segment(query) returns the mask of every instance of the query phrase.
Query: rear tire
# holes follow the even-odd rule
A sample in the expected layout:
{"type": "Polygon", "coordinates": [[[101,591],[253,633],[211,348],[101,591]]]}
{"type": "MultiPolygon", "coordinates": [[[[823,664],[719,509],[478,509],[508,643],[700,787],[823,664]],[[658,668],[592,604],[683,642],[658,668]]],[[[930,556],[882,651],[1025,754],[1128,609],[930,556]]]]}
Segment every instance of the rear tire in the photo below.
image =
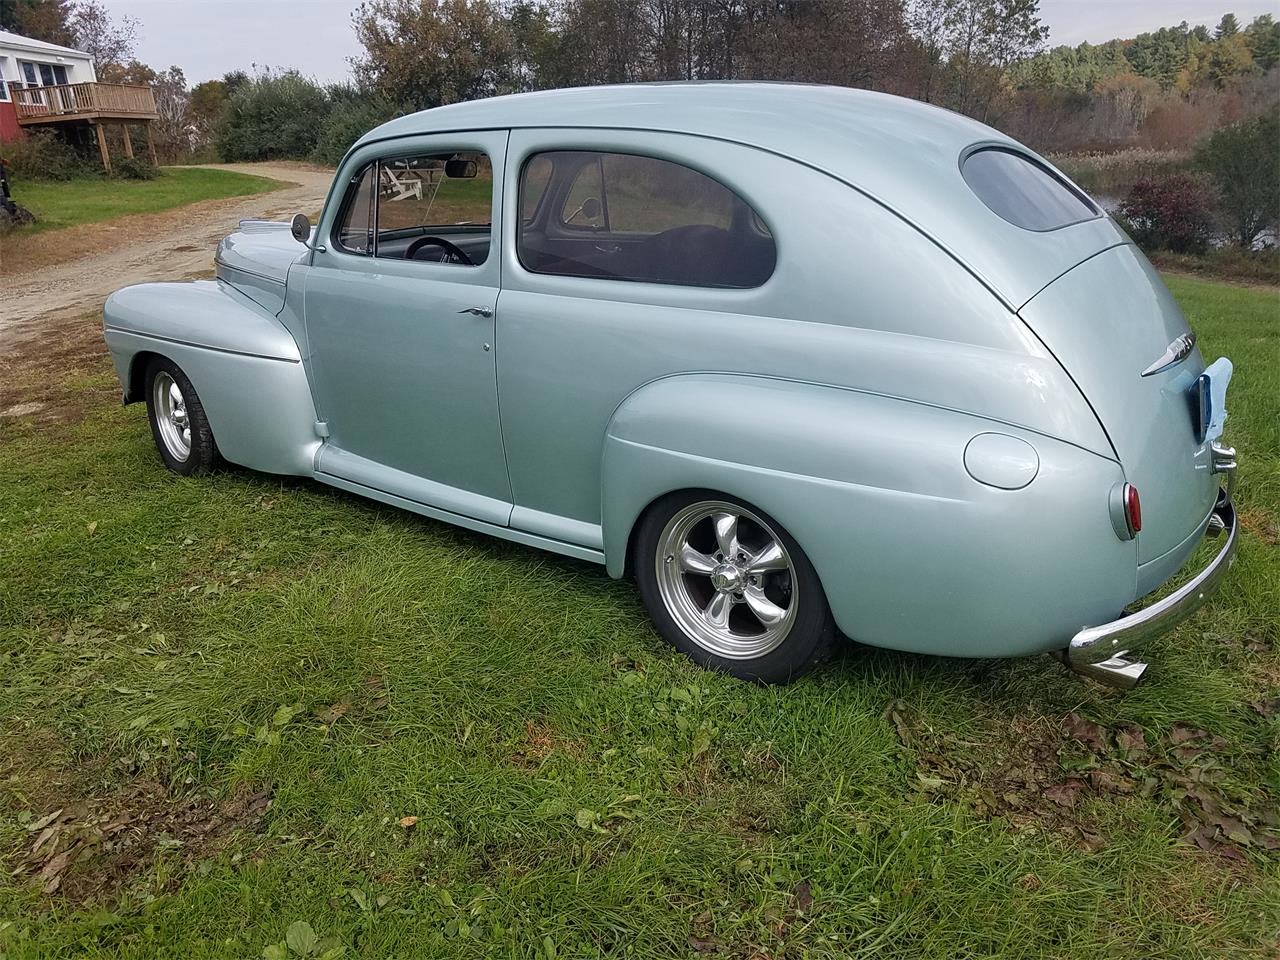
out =
{"type": "Polygon", "coordinates": [[[633,563],[640,595],[659,634],[701,666],[750,681],[769,684],[790,682],[831,657],[837,632],[820,581],[799,544],[769,515],[736,499],[707,491],[687,491],[663,497],[647,511],[635,533],[633,563]]]}
{"type": "Polygon", "coordinates": [[[177,365],[166,358],[156,357],[149,364],[145,377],[147,410],[153,438],[161,458],[170,471],[185,476],[207,473],[220,465],[222,460],[201,402],[191,382],[177,365]]]}

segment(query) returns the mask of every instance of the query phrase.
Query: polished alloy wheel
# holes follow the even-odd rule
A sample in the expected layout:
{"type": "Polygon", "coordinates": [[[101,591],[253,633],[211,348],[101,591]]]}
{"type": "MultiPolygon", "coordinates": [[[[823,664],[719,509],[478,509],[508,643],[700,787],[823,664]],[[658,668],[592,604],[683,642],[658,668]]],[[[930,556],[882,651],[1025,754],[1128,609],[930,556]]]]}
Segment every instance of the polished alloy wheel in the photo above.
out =
{"type": "Polygon", "coordinates": [[[657,584],[664,606],[682,631],[707,652],[729,659],[749,659],[764,656],[784,642],[796,619],[797,603],[793,563],[780,537],[756,515],[736,504],[707,500],[689,505],[672,516],[660,535],[655,559],[657,584]]]}
{"type": "Polygon", "coordinates": [[[186,461],[191,453],[192,433],[184,396],[178,385],[169,373],[161,371],[153,378],[153,397],[154,413],[160,436],[170,455],[179,461],[186,461]]]}

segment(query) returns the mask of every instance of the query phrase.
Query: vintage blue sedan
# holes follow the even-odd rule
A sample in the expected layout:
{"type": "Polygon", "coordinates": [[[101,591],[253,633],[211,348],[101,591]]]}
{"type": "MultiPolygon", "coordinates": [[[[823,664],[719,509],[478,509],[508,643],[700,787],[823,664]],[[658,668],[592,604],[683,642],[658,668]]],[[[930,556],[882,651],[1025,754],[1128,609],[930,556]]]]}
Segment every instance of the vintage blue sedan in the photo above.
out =
{"type": "Polygon", "coordinates": [[[1137,682],[1146,667],[1123,654],[1189,615],[1211,595],[1232,560],[1238,527],[1230,499],[1235,454],[1220,443],[1230,362],[1205,365],[1182,313],[1147,260],[1099,206],[1042,158],[985,125],[929,105],[865,91],[801,85],[712,83],[597,87],[504,97],[435,109],[391,121],[364,136],[343,160],[318,225],[246,222],[217,249],[217,281],[129,286],[107,300],[104,332],[128,402],[145,400],[161,460],[178,474],[203,473],[224,460],[260,471],[305,476],[440,520],[604,565],[613,577],[632,576],[660,634],[700,664],[759,682],[787,681],[828,657],[838,636],[898,650],[971,658],[1055,653],[1080,672],[1123,687],[1137,682]],[[1176,592],[1127,612],[1178,572],[1206,534],[1221,538],[1215,556],[1176,592]]]}

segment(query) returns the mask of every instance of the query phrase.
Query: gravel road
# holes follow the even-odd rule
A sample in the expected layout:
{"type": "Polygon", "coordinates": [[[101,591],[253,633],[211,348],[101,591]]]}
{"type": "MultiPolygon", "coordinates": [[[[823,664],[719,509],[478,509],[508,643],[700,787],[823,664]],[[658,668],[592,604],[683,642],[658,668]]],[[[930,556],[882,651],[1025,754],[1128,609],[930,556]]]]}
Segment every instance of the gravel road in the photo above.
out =
{"type": "Polygon", "coordinates": [[[136,215],[107,222],[48,232],[24,239],[19,249],[11,237],[0,250],[0,358],[31,345],[32,340],[58,334],[60,327],[99,309],[108,294],[125,285],[150,281],[182,279],[211,272],[217,241],[235,229],[239,219],[286,219],[297,211],[316,217],[332,180],[333,171],[302,164],[257,163],[209,166],[263,176],[289,184],[281,190],[252,196],[202,202],[158,214],[136,215]]]}

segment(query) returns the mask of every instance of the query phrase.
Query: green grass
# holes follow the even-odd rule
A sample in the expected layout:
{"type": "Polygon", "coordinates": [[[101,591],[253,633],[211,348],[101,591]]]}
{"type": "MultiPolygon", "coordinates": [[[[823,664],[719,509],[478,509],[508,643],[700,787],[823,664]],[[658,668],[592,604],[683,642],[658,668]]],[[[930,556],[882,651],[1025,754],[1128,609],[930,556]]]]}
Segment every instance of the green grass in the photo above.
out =
{"type": "Polygon", "coordinates": [[[51,389],[46,368],[19,377],[15,395],[83,409],[69,420],[7,419],[0,441],[0,906],[0,953],[7,957],[286,957],[286,931],[300,920],[351,956],[380,957],[1271,957],[1280,927],[1280,866],[1270,850],[1280,777],[1276,755],[1280,597],[1280,302],[1272,293],[1173,279],[1208,358],[1228,353],[1236,363],[1228,436],[1240,449],[1244,542],[1229,583],[1208,611],[1152,646],[1153,680],[1127,696],[1079,681],[1049,659],[967,662],[854,649],[816,675],[784,689],[760,689],[700,671],[667,649],[650,629],[629,584],[612,582],[597,568],[472,535],[321,487],[240,471],[187,481],[162,471],[140,407],[119,408],[108,362],[94,355],[51,389]],[[32,824],[62,808],[65,839],[83,843],[55,895],[41,893],[32,824]],[[1180,839],[1211,816],[1237,837],[1209,854],[1180,839]],[[245,795],[270,792],[270,806],[257,817],[235,812],[245,795]],[[201,833],[210,804],[234,825],[201,833]]]}
{"type": "Polygon", "coordinates": [[[32,211],[38,220],[38,224],[20,231],[27,233],[99,222],[130,214],[154,213],[206,200],[252,195],[278,189],[280,184],[273,180],[231,171],[188,168],[166,168],[156,180],[146,181],[88,178],[70,181],[28,181],[15,185],[13,199],[32,211]]]}

